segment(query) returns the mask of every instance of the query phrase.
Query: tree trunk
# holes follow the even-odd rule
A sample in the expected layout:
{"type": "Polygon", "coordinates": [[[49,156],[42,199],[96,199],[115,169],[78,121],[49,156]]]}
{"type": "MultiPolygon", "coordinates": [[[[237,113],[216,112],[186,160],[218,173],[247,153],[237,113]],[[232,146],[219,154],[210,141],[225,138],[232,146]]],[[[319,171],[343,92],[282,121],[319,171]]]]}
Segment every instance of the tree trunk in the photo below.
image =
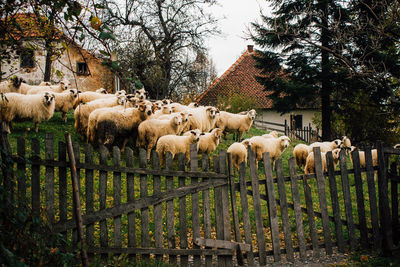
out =
{"type": "MultiPolygon", "coordinates": [[[[326,50],[321,50],[321,102],[322,124],[322,137],[323,141],[331,141],[331,104],[330,97],[332,89],[331,83],[330,76],[331,69],[329,59],[329,54],[326,50]]],[[[323,13],[321,20],[322,20],[321,39],[321,43],[323,47],[330,47],[329,41],[328,18],[328,10],[326,1],[322,1],[324,5],[322,9],[323,13]]]]}
{"type": "Polygon", "coordinates": [[[50,81],[51,75],[52,57],[53,53],[53,49],[50,40],[46,40],[45,46],[46,52],[45,68],[44,77],[44,81],[50,81]]]}

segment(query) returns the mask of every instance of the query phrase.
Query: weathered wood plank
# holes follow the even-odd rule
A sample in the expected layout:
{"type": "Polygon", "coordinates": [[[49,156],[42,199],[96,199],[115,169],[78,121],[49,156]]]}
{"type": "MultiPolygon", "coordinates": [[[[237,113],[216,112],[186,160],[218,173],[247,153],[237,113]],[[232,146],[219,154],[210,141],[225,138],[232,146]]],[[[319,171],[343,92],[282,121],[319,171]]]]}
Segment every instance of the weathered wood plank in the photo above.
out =
{"type": "MultiPolygon", "coordinates": [[[[67,179],[66,168],[64,167],[59,167],[58,169],[59,183],[59,216],[60,218],[59,223],[63,223],[67,221],[67,179]]],[[[59,142],[58,145],[58,160],[61,162],[66,162],[66,144],[63,142],[59,142]]],[[[66,232],[62,232],[65,238],[66,236],[66,232]]]]}
{"type": "MultiPolygon", "coordinates": [[[[79,143],[75,142],[72,145],[74,154],[76,170],[77,178],[77,183],[79,195],[81,192],[81,176],[80,172],[81,168],[78,167],[78,166],[80,162],[80,147],[79,143]]],[[[78,240],[78,233],[77,228],[74,228],[72,232],[72,243],[75,247],[79,241],[78,240]]],[[[75,218],[75,213],[73,213],[73,218],[75,218]]]]}
{"type": "MultiPolygon", "coordinates": [[[[99,197],[100,211],[106,209],[107,189],[107,185],[108,173],[105,171],[100,171],[99,176],[99,197]]],[[[100,247],[105,248],[109,247],[108,246],[108,232],[107,223],[105,219],[104,220],[100,220],[99,224],[100,226],[100,247]]],[[[99,148],[100,154],[100,164],[103,165],[107,165],[107,157],[108,151],[106,147],[101,145],[99,148]]],[[[107,257],[107,255],[103,254],[102,256],[103,258],[107,257]]]]}
{"type": "MultiPolygon", "coordinates": [[[[280,250],[280,244],[279,231],[277,211],[275,199],[274,182],[273,184],[271,159],[270,158],[269,153],[264,153],[263,156],[264,167],[264,171],[266,176],[266,193],[267,191],[269,217],[271,230],[272,244],[274,255],[274,261],[280,261],[281,257],[280,250]]],[[[254,153],[249,148],[250,155],[254,153]]],[[[253,194],[256,189],[253,187],[253,194]]],[[[252,168],[251,161],[250,163],[250,168],[252,168]]],[[[254,169],[257,166],[253,166],[254,169]]],[[[252,164],[255,165],[255,163],[252,164]]]]}
{"type": "MultiPolygon", "coordinates": [[[[114,199],[113,205],[118,207],[121,203],[121,173],[119,172],[114,172],[113,175],[113,201],[114,199]]],[[[117,247],[121,247],[122,245],[122,241],[121,237],[122,233],[121,224],[121,216],[117,216],[115,217],[114,218],[114,246],[117,247]]],[[[113,162],[114,166],[118,167],[120,166],[121,158],[120,160],[121,155],[120,150],[118,147],[114,146],[113,149],[113,162]]]]}
{"type": "MultiPolygon", "coordinates": [[[[26,194],[26,163],[24,162],[18,162],[17,165],[17,171],[16,175],[18,184],[18,207],[21,208],[25,207],[27,203],[26,194]]],[[[27,157],[26,156],[25,142],[25,138],[21,137],[18,137],[17,142],[17,153],[18,157],[23,158],[27,157]]]]}
{"type": "Polygon", "coordinates": [[[214,248],[231,249],[236,249],[238,245],[239,247],[240,245],[240,249],[246,251],[250,251],[251,247],[249,244],[242,243],[238,242],[236,242],[221,240],[209,239],[197,238],[193,241],[195,242],[197,246],[206,246],[214,248]]]}
{"type": "MultiPolygon", "coordinates": [[[[128,221],[128,247],[136,247],[136,224],[135,213],[136,212],[132,211],[127,213],[128,221]]],[[[135,180],[134,174],[130,173],[127,173],[127,199],[129,204],[135,200],[135,188],[134,183],[135,185],[134,178],[135,180]]],[[[125,150],[126,156],[126,166],[129,167],[133,167],[134,163],[134,160],[133,151],[131,148],[127,147],[125,150]]],[[[136,255],[132,255],[133,259],[136,255]]]]}
{"type": "Polygon", "coordinates": [[[381,224],[381,228],[383,235],[383,244],[382,242],[384,253],[388,255],[392,253],[393,245],[393,231],[391,223],[392,221],[390,212],[389,201],[388,184],[387,173],[388,169],[387,164],[389,164],[385,160],[385,156],[383,150],[383,143],[379,141],[377,145],[378,163],[379,166],[378,171],[378,192],[379,200],[378,204],[379,210],[379,215],[381,224]]]}
{"type": "MultiPolygon", "coordinates": [[[[214,190],[214,198],[215,214],[216,214],[215,218],[216,238],[216,239],[220,240],[224,240],[224,228],[223,230],[224,225],[223,216],[218,216],[216,215],[221,214],[223,213],[222,200],[222,188],[220,187],[215,187],[214,190]]],[[[220,162],[219,164],[220,157],[216,156],[213,157],[213,162],[214,172],[220,173],[220,162]]],[[[218,266],[225,267],[225,260],[222,256],[218,256],[217,258],[218,266]]]]}
{"type": "Polygon", "coordinates": [[[333,163],[333,159],[332,152],[328,152],[326,155],[327,159],[327,166],[329,183],[329,187],[331,198],[332,207],[335,226],[336,238],[337,243],[338,247],[338,250],[343,253],[345,252],[345,242],[343,234],[342,223],[340,213],[340,209],[338,195],[337,185],[334,167],[333,163]]]}
{"type": "Polygon", "coordinates": [[[379,225],[377,201],[375,184],[374,177],[374,173],[372,157],[371,149],[365,149],[366,172],[368,190],[370,209],[371,220],[372,230],[372,234],[373,246],[376,250],[381,248],[382,237],[380,233],[379,225]]]}
{"type": "MultiPolygon", "coordinates": [[[[45,170],[46,183],[45,187],[46,211],[47,217],[49,221],[50,224],[54,224],[55,220],[55,212],[54,199],[55,195],[54,186],[54,167],[46,167],[45,170]]],[[[47,133],[45,136],[45,159],[48,160],[54,160],[54,135],[51,133],[47,133]]]]}
{"type": "MultiPolygon", "coordinates": [[[[92,214],[94,211],[94,191],[93,174],[93,170],[87,169],[85,171],[85,184],[86,210],[86,214],[92,214]]],[[[94,224],[88,224],[86,227],[86,242],[89,247],[95,246],[94,245],[94,224]]],[[[93,163],[93,147],[89,144],[88,143],[85,147],[85,162],[89,163],[93,163]]]]}
{"type": "MultiPolygon", "coordinates": [[[[162,207],[161,203],[159,204],[154,205],[154,231],[155,247],[158,248],[162,248],[163,244],[163,240],[162,219],[162,207]]],[[[153,193],[156,194],[161,194],[161,180],[160,176],[155,175],[154,177],[153,175],[153,193]]],[[[160,161],[158,153],[154,150],[152,154],[152,167],[155,171],[156,170],[160,169],[160,161]]],[[[156,256],[156,260],[162,261],[162,255],[157,254],[156,256]]]]}
{"type": "Polygon", "coordinates": [[[312,241],[313,253],[313,257],[319,258],[320,256],[320,251],[318,243],[318,237],[317,235],[315,221],[314,216],[315,216],[313,208],[313,203],[310,186],[308,184],[307,179],[305,176],[303,179],[303,185],[306,203],[308,221],[310,230],[310,236],[312,241]]]}
{"type": "Polygon", "coordinates": [[[332,243],[330,235],[330,224],[328,215],[327,204],[325,185],[325,178],[323,173],[321,153],[319,147],[314,147],[314,163],[317,183],[320,208],[322,218],[323,232],[324,237],[325,249],[327,255],[331,255],[333,253],[332,248],[332,243]]]}
{"type": "Polygon", "coordinates": [[[284,235],[285,246],[286,250],[286,256],[289,262],[294,260],[293,240],[292,242],[291,231],[290,222],[288,213],[288,209],[286,191],[283,172],[282,160],[280,157],[275,164],[276,173],[277,173],[279,199],[284,235]]]}
{"type": "MultiPolygon", "coordinates": [[[[148,247],[150,247],[149,224],[149,208],[147,207],[143,207],[145,208],[141,208],[141,245],[143,248],[148,247]]],[[[143,198],[148,196],[148,190],[147,175],[140,175],[140,198],[143,198]]],[[[139,153],[139,165],[142,169],[147,167],[147,155],[145,150],[140,148],[139,153]]],[[[144,260],[148,260],[150,255],[142,255],[142,259],[144,260]]]]}
{"type": "MultiPolygon", "coordinates": [[[[179,225],[180,231],[179,229],[180,241],[180,248],[182,249],[186,249],[188,248],[188,244],[187,235],[188,234],[187,227],[187,196],[183,196],[179,198],[179,225]]],[[[178,169],[182,171],[183,170],[184,172],[185,168],[185,163],[186,159],[184,154],[180,153],[178,156],[178,169]]],[[[186,177],[178,177],[178,187],[180,188],[185,187],[185,185],[186,177]]],[[[180,258],[181,262],[181,266],[188,266],[188,256],[184,255],[180,258]]]]}
{"type": "MultiPolygon", "coordinates": [[[[392,217],[392,221],[393,229],[397,229],[397,232],[394,232],[394,240],[395,244],[399,244],[399,235],[398,237],[399,231],[399,213],[398,208],[399,208],[398,187],[398,182],[392,179],[391,180],[391,197],[392,217]]],[[[393,175],[397,176],[398,174],[397,163],[393,162],[391,166],[391,175],[393,175]]]]}
{"type": "MultiPolygon", "coordinates": [[[[211,205],[210,194],[210,189],[206,189],[202,191],[203,203],[203,221],[204,237],[208,239],[211,238],[211,210],[210,203],[211,205]]],[[[203,154],[202,159],[202,171],[206,172],[208,171],[209,163],[209,159],[207,155],[208,154],[203,154]]],[[[208,255],[205,258],[205,266],[207,267],[211,267],[212,265],[212,256],[208,255]]],[[[204,177],[202,181],[204,182],[208,182],[210,180],[206,177],[204,177]]],[[[208,249],[207,246],[206,249],[208,249]]]]}
{"type": "MultiPolygon", "coordinates": [[[[38,165],[32,164],[31,169],[32,176],[31,179],[31,183],[32,205],[32,209],[34,213],[38,214],[40,211],[40,165],[38,165]]],[[[40,143],[38,139],[32,139],[31,142],[31,151],[32,155],[31,158],[40,158],[40,143]]]]}
{"type": "Polygon", "coordinates": [[[306,258],[306,245],[303,226],[303,221],[301,208],[300,203],[300,197],[298,185],[298,180],[296,174],[296,169],[295,160],[292,156],[289,160],[289,168],[291,180],[291,189],[294,208],[296,226],[298,242],[299,246],[299,254],[302,259],[306,258]]]}
{"type": "Polygon", "coordinates": [[[357,210],[360,228],[360,241],[362,248],[367,249],[368,249],[368,234],[367,230],[366,217],[364,203],[364,197],[363,190],[362,175],[360,167],[360,164],[359,153],[357,149],[352,152],[352,157],[354,173],[355,185],[356,189],[357,203],[357,210]]]}
{"type": "Polygon", "coordinates": [[[234,250],[230,250],[226,249],[215,250],[197,249],[198,250],[190,249],[177,249],[155,248],[115,248],[111,247],[109,248],[88,248],[88,252],[94,253],[129,254],[162,254],[169,255],[175,257],[178,255],[211,255],[209,256],[216,255],[222,256],[225,255],[234,255],[234,250]]]}
{"type": "MultiPolygon", "coordinates": [[[[171,249],[175,249],[176,247],[175,236],[175,229],[174,204],[173,199],[166,202],[166,212],[167,236],[168,248],[171,249]]],[[[167,152],[165,158],[165,165],[167,170],[172,170],[173,168],[173,163],[172,154],[169,152],[167,152]]],[[[173,183],[173,177],[171,176],[167,176],[166,179],[166,188],[167,192],[171,192],[174,188],[173,183]]],[[[169,263],[174,264],[178,263],[177,262],[177,257],[174,255],[169,255],[169,263]]]]}
{"type": "Polygon", "coordinates": [[[342,184],[343,195],[345,208],[346,219],[348,223],[347,225],[350,247],[352,250],[356,248],[356,244],[355,231],[352,209],[351,196],[348,176],[345,152],[343,149],[340,154],[340,165],[342,184]]]}
{"type": "MultiPolygon", "coordinates": [[[[193,241],[197,238],[201,237],[200,236],[200,222],[199,199],[199,193],[195,192],[197,193],[192,194],[192,223],[193,237],[193,241]]],[[[198,171],[198,163],[197,144],[191,144],[190,147],[190,171],[198,171]]],[[[196,255],[195,255],[193,259],[193,266],[197,267],[202,265],[201,264],[200,256],[196,255]]],[[[195,185],[196,184],[198,183],[199,179],[200,178],[194,177],[191,178],[191,183],[195,185]]],[[[193,249],[198,249],[199,247],[198,245],[193,242],[193,249]]]]}

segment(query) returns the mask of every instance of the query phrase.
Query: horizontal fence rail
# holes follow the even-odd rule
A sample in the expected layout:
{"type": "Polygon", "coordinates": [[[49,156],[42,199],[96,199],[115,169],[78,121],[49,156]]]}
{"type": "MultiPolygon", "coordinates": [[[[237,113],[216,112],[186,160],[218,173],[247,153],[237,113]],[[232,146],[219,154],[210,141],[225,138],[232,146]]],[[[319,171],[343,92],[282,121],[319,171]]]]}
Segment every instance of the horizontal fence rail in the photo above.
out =
{"type": "MultiPolygon", "coordinates": [[[[140,150],[138,154],[128,147],[123,155],[116,146],[110,152],[103,146],[95,150],[89,145],[82,147],[75,143],[73,147],[76,164],[86,245],[89,255],[98,254],[105,258],[110,254],[126,254],[146,260],[152,257],[182,266],[192,265],[197,266],[232,266],[235,262],[250,265],[282,261],[293,261],[297,254],[303,260],[311,255],[317,258],[324,254],[331,255],[336,248],[339,252],[360,249],[370,249],[390,251],[399,243],[398,193],[399,171],[398,162],[400,151],[378,145],[379,166],[373,166],[371,150],[365,150],[365,165],[360,164],[357,150],[352,152],[353,165],[343,150],[336,167],[333,161],[332,152],[326,153],[326,161],[322,160],[318,148],[314,149],[315,160],[314,165],[315,173],[307,175],[301,174],[292,157],[286,164],[282,159],[272,162],[267,152],[259,163],[253,151],[248,150],[248,166],[242,161],[239,170],[233,170],[230,155],[223,151],[210,159],[208,155],[198,155],[194,145],[191,149],[191,156],[188,165],[183,154],[177,155],[175,161],[170,153],[166,154],[165,166],[160,166],[159,155],[153,151],[151,162],[147,162],[145,150],[140,150]]],[[[71,173],[66,144],[62,142],[55,144],[53,134],[47,134],[43,145],[36,139],[17,138],[17,151],[12,151],[6,135],[1,135],[2,183],[13,194],[15,207],[29,203],[33,211],[46,216],[54,231],[62,234],[76,247],[78,239],[76,223],[73,218],[71,173]]]]}

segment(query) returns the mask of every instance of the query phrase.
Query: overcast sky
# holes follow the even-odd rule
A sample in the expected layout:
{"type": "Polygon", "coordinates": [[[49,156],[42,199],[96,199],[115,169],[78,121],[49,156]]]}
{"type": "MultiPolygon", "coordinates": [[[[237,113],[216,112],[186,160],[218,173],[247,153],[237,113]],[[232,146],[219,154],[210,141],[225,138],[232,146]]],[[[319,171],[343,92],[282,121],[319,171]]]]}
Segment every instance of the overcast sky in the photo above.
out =
{"type": "Polygon", "coordinates": [[[221,6],[213,7],[212,12],[216,17],[220,18],[225,17],[225,19],[221,19],[219,26],[222,33],[222,36],[213,37],[209,39],[207,44],[209,48],[211,58],[214,62],[218,75],[219,76],[223,74],[240,56],[247,48],[247,45],[254,45],[253,41],[244,39],[247,37],[246,30],[250,25],[250,23],[255,21],[260,20],[260,7],[265,12],[268,6],[266,0],[219,0],[221,6]]]}

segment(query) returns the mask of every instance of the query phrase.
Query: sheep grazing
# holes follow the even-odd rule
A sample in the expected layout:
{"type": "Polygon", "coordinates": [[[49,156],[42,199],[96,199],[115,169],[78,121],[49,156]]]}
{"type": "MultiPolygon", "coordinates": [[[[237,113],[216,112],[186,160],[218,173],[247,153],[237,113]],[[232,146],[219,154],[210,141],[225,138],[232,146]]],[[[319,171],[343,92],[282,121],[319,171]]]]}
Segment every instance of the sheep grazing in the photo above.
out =
{"type": "MultiPolygon", "coordinates": [[[[305,166],[304,170],[305,174],[315,173],[314,158],[314,152],[310,152],[307,157],[305,166]]],[[[340,148],[336,148],[332,150],[332,154],[334,167],[336,167],[338,163],[341,149],[340,148]]],[[[327,172],[326,153],[328,152],[321,152],[321,155],[323,172],[327,172]]]]}
{"type": "Polygon", "coordinates": [[[289,145],[290,143],[290,139],[286,136],[282,136],[278,138],[265,138],[261,136],[255,136],[249,139],[250,140],[252,144],[252,148],[256,155],[257,159],[257,161],[261,160],[263,156],[263,153],[268,152],[272,161],[272,164],[277,160],[289,145]]]}
{"type": "Polygon", "coordinates": [[[251,140],[247,139],[240,142],[236,142],[229,146],[227,152],[231,154],[232,162],[233,167],[237,169],[239,172],[240,164],[243,162],[247,163],[247,159],[248,147],[252,145],[251,140]]]}
{"type": "Polygon", "coordinates": [[[9,93],[19,93],[20,91],[20,87],[23,81],[24,81],[22,78],[14,77],[10,79],[2,82],[0,84],[0,93],[4,93],[2,94],[9,93]]]}
{"type": "Polygon", "coordinates": [[[238,133],[238,140],[240,141],[243,133],[248,131],[252,125],[256,115],[256,111],[253,109],[249,111],[244,115],[236,114],[235,114],[224,111],[221,111],[218,118],[216,122],[216,127],[222,129],[224,133],[224,137],[225,137],[227,132],[231,132],[238,133]]]}
{"type": "Polygon", "coordinates": [[[46,92],[42,94],[28,96],[16,93],[7,93],[4,95],[6,99],[0,99],[0,120],[5,122],[7,132],[10,133],[10,122],[14,120],[19,121],[24,121],[26,120],[35,122],[35,132],[38,132],[38,127],[39,123],[43,121],[48,120],[53,116],[55,107],[54,94],[46,92]]]}
{"type": "Polygon", "coordinates": [[[222,133],[222,130],[218,128],[214,128],[210,133],[204,133],[206,134],[200,136],[200,140],[198,143],[198,152],[200,153],[204,153],[208,154],[212,152],[216,149],[220,142],[222,133]]]}
{"type": "Polygon", "coordinates": [[[80,104],[76,107],[74,112],[75,124],[75,128],[77,132],[83,136],[86,136],[87,131],[88,119],[90,113],[96,109],[106,107],[112,107],[118,105],[123,105],[126,101],[126,97],[123,95],[117,97],[115,96],[102,99],[98,99],[85,104],[80,104]]]}
{"type": "Polygon", "coordinates": [[[143,88],[139,90],[136,90],[135,92],[135,96],[141,100],[145,100],[148,95],[148,92],[144,90],[146,89],[143,88]]]}
{"type": "Polygon", "coordinates": [[[108,94],[107,90],[103,88],[100,88],[95,91],[97,93],[104,94],[108,94]]]}
{"type": "Polygon", "coordinates": [[[189,135],[180,136],[174,135],[167,135],[160,137],[157,143],[156,150],[160,157],[160,164],[163,165],[165,160],[165,156],[167,152],[171,153],[173,158],[179,153],[185,154],[186,162],[189,162],[190,158],[190,145],[199,142],[201,133],[198,131],[191,130],[189,135]]]}
{"type": "Polygon", "coordinates": [[[278,138],[278,132],[276,131],[271,131],[270,133],[262,135],[262,137],[267,138],[278,138]]]}
{"type": "Polygon", "coordinates": [[[150,119],[140,124],[138,128],[138,144],[140,147],[147,148],[147,158],[149,161],[150,157],[151,150],[156,144],[158,139],[162,136],[171,134],[176,135],[182,122],[182,117],[179,115],[175,115],[168,120],[150,119]]]}
{"type": "Polygon", "coordinates": [[[53,93],[53,94],[55,98],[55,111],[58,111],[62,113],[62,118],[64,122],[67,122],[67,115],[68,111],[73,109],[74,104],[78,97],[79,91],[75,89],[71,89],[65,91],[61,93],[53,93]]]}
{"type": "Polygon", "coordinates": [[[64,80],[62,81],[60,81],[59,84],[55,85],[47,86],[41,86],[29,85],[25,83],[22,83],[20,87],[21,89],[21,93],[24,94],[40,94],[44,92],[53,92],[60,93],[68,89],[69,83],[68,81],[64,80]]]}
{"type": "Polygon", "coordinates": [[[98,142],[107,146],[111,146],[115,140],[122,139],[123,141],[121,151],[124,151],[126,145],[130,137],[134,137],[135,139],[138,126],[148,118],[152,113],[153,105],[149,105],[144,103],[141,103],[138,108],[114,109],[109,112],[105,112],[99,115],[97,119],[97,131],[96,131],[98,142]]]}
{"type": "Polygon", "coordinates": [[[217,115],[218,115],[220,111],[216,108],[211,106],[207,106],[205,107],[200,107],[191,109],[187,108],[187,112],[192,114],[193,115],[189,117],[189,121],[186,127],[185,126],[184,132],[195,129],[199,129],[203,132],[210,132],[211,130],[215,128],[215,124],[217,119],[217,115]]]}
{"type": "Polygon", "coordinates": [[[339,148],[341,147],[342,141],[339,139],[337,139],[330,142],[317,142],[313,143],[308,146],[309,148],[309,153],[312,152],[314,147],[320,147],[320,151],[322,152],[326,152],[331,151],[334,149],[339,148]]]}
{"type": "Polygon", "coordinates": [[[307,145],[303,144],[299,144],[295,146],[293,152],[296,164],[301,168],[303,166],[305,166],[308,154],[309,154],[309,148],[307,145]]]}

